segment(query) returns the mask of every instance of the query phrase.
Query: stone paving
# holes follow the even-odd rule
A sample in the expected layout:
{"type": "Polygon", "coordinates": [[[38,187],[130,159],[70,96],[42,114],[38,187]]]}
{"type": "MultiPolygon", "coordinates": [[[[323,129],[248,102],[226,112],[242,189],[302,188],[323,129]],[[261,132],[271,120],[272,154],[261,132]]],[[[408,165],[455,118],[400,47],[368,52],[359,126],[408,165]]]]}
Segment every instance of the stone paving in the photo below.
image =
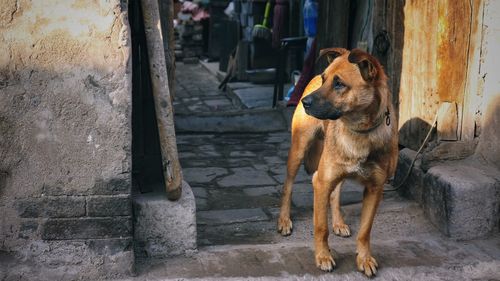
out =
{"type": "MultiPolygon", "coordinates": [[[[279,186],[284,170],[283,164],[286,156],[283,152],[276,155],[278,151],[286,151],[289,145],[287,133],[261,134],[178,135],[179,153],[185,179],[189,179],[197,202],[198,238],[199,245],[206,245],[236,243],[251,243],[268,242],[266,232],[274,225],[271,221],[272,214],[277,212],[279,205],[279,186]],[[254,231],[248,232],[248,228],[254,228],[255,224],[260,226],[254,231]]],[[[307,176],[303,173],[301,177],[303,181],[307,181],[307,176]]]]}
{"type": "MultiPolygon", "coordinates": [[[[268,243],[276,241],[280,238],[275,232],[275,220],[279,210],[280,192],[285,176],[287,152],[290,144],[288,132],[260,134],[211,134],[181,135],[177,136],[181,164],[183,168],[184,178],[189,181],[195,195],[197,206],[198,240],[199,245],[262,243],[268,243]]],[[[297,176],[292,201],[295,211],[304,215],[304,219],[309,220],[312,209],[312,195],[311,178],[302,168],[297,176]]],[[[361,189],[352,184],[347,184],[342,195],[342,202],[347,203],[355,203],[361,201],[361,189]]]]}
{"type": "Polygon", "coordinates": [[[176,114],[223,111],[227,110],[236,109],[230,98],[217,88],[219,84],[218,80],[199,64],[192,64],[176,63],[176,73],[174,89],[175,89],[174,109],[176,114]]]}

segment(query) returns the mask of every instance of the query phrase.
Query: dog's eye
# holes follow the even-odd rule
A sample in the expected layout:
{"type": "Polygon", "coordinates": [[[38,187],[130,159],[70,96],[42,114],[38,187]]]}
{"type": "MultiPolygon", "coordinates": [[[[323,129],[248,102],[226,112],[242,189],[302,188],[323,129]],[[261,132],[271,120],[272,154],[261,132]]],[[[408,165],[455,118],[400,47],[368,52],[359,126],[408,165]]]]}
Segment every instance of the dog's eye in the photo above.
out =
{"type": "Polygon", "coordinates": [[[340,90],[346,87],[345,86],[336,76],[333,82],[333,86],[335,90],[340,90]]]}

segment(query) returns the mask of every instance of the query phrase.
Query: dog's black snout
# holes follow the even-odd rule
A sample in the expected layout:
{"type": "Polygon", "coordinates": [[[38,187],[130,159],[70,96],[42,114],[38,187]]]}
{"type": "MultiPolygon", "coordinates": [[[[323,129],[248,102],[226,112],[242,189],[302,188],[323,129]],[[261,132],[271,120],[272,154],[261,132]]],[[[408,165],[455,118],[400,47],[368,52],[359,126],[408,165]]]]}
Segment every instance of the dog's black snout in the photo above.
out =
{"type": "Polygon", "coordinates": [[[308,96],[302,99],[302,103],[305,109],[306,108],[310,108],[312,104],[313,100],[312,96],[308,96]]]}

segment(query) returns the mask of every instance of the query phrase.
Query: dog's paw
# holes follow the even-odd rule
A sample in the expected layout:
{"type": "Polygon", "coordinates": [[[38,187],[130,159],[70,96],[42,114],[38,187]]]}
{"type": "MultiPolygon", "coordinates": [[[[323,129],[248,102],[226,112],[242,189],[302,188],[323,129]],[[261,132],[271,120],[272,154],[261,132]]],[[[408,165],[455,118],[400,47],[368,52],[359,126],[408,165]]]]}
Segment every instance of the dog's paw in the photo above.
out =
{"type": "Polygon", "coordinates": [[[290,218],[281,218],[281,216],[278,220],[277,227],[278,232],[282,235],[285,236],[287,236],[291,234],[293,228],[293,224],[290,218]]]}
{"type": "Polygon", "coordinates": [[[351,232],[349,226],[346,224],[333,224],[333,231],[335,235],[342,237],[349,237],[351,236],[351,232]]]}
{"type": "Polygon", "coordinates": [[[356,261],[358,270],[362,272],[368,277],[372,277],[376,275],[378,266],[377,261],[372,256],[362,257],[358,254],[356,261]]]}
{"type": "Polygon", "coordinates": [[[329,253],[318,253],[315,258],[316,262],[316,266],[320,269],[327,272],[331,272],[334,269],[336,265],[334,260],[331,254],[329,253]]]}

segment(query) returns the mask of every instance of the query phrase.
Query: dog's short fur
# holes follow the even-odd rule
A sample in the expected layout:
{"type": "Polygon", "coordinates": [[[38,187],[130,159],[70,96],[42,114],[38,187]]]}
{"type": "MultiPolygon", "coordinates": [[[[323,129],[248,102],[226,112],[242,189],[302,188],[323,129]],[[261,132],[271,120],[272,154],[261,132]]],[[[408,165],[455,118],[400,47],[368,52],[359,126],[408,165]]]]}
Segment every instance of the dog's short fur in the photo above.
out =
{"type": "Polygon", "coordinates": [[[394,174],[398,156],[398,136],[396,115],[391,102],[391,96],[387,83],[387,78],[379,62],[366,52],[356,49],[350,51],[340,48],[324,49],[319,55],[328,57],[330,64],[321,75],[316,76],[305,89],[301,102],[296,108],[292,123],[292,142],[288,157],[287,170],[278,225],[278,231],[283,235],[291,235],[290,205],[292,185],[302,160],[308,173],[313,173],[314,205],[314,237],[316,266],[325,271],[331,271],[335,265],[328,244],[328,207],[329,201],[332,210],[333,232],[337,235],[344,237],[350,236],[350,229],[343,219],[340,209],[340,188],[345,178],[354,178],[365,186],[360,227],[357,239],[357,268],[368,276],[375,275],[378,266],[370,251],[370,233],[377,207],[382,197],[384,184],[394,174]]]}

